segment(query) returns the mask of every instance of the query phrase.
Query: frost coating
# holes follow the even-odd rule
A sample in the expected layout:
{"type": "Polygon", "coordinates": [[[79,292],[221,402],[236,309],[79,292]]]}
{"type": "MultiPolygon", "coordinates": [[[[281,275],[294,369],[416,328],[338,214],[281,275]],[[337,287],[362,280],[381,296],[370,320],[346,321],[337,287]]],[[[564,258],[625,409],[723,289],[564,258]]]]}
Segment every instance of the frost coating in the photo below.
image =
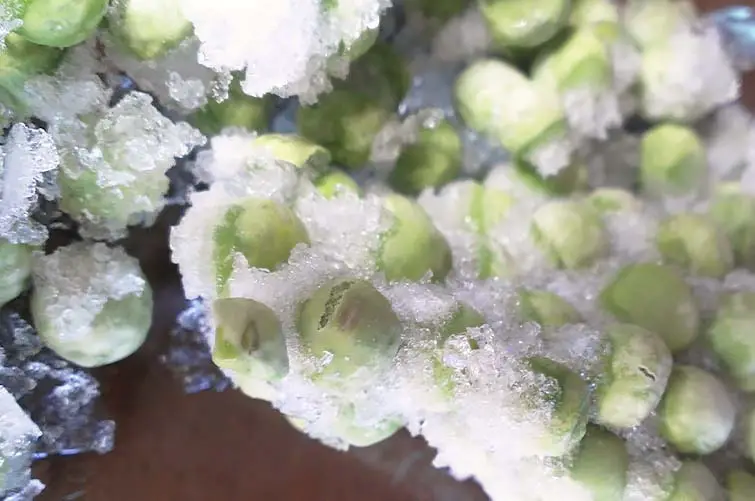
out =
{"type": "Polygon", "coordinates": [[[17,404],[13,396],[4,388],[0,385],[0,464],[2,468],[0,472],[0,496],[10,495],[27,487],[31,480],[29,471],[35,442],[41,433],[39,429],[17,404]]]}
{"type": "Polygon", "coordinates": [[[124,358],[134,352],[144,341],[151,321],[152,293],[135,259],[129,256],[120,248],[113,248],[101,243],[78,242],[62,248],[47,256],[38,255],[33,266],[34,289],[31,310],[39,335],[48,346],[61,356],[83,366],[105,365],[124,358]]]}
{"type": "Polygon", "coordinates": [[[209,3],[202,0],[181,0],[183,14],[194,24],[194,32],[201,43],[199,59],[202,64],[217,71],[245,71],[245,79],[242,84],[244,92],[257,98],[271,92],[283,96],[306,93],[309,87],[324,77],[328,57],[337,53],[343,44],[348,48],[364,31],[377,27],[380,13],[391,3],[387,0],[343,0],[335,3],[332,8],[324,7],[320,0],[283,0],[275,2],[241,2],[237,0],[224,0],[209,3]],[[266,50],[274,46],[277,50],[266,50]]]}

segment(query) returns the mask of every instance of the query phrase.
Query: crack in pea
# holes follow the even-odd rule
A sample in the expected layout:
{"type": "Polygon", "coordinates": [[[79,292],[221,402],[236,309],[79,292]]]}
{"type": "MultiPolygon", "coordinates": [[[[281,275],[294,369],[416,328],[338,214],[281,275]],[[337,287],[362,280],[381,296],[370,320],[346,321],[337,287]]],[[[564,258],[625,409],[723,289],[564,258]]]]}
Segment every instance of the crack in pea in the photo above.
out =
{"type": "Polygon", "coordinates": [[[326,327],[330,321],[336,309],[341,302],[345,294],[351,287],[355,283],[352,281],[344,281],[331,289],[328,299],[325,305],[324,311],[319,321],[319,328],[322,329],[326,327]]]}
{"type": "Polygon", "coordinates": [[[246,353],[251,354],[258,350],[261,343],[259,331],[255,321],[251,321],[241,335],[240,340],[240,344],[242,348],[246,353]]]}
{"type": "Polygon", "coordinates": [[[656,380],[656,376],[647,368],[643,366],[639,366],[638,369],[644,376],[651,380],[655,382],[656,380]]]}

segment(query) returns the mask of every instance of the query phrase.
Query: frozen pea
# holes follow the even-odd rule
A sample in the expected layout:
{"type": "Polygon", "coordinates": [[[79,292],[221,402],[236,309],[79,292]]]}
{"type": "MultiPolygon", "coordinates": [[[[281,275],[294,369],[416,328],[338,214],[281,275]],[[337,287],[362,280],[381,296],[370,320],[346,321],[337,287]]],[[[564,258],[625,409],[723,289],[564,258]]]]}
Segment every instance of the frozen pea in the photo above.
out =
{"type": "Polygon", "coordinates": [[[571,0],[480,0],[479,5],[492,36],[496,43],[504,47],[525,48],[533,48],[541,45],[554,37],[565,25],[569,17],[571,5],[571,0]]]}
{"type": "Polygon", "coordinates": [[[24,87],[28,80],[37,75],[50,73],[58,67],[62,59],[63,51],[59,49],[35,44],[12,32],[7,35],[4,40],[5,46],[4,50],[0,51],[0,102],[18,115],[24,116],[28,113],[27,106],[27,98],[24,87]]]}
{"type": "Polygon", "coordinates": [[[521,288],[518,293],[520,312],[525,321],[535,322],[545,328],[557,328],[565,325],[578,323],[582,322],[582,317],[575,307],[557,294],[544,290],[527,289],[521,288]]]}
{"type": "Polygon", "coordinates": [[[309,237],[305,227],[292,209],[275,201],[266,199],[250,198],[229,208],[214,231],[214,259],[218,292],[222,296],[233,270],[235,253],[239,252],[244,256],[251,267],[273,270],[288,260],[294,247],[299,244],[309,244],[309,237]]]}
{"type": "Polygon", "coordinates": [[[268,128],[272,107],[272,102],[269,97],[257,98],[246,95],[242,90],[238,80],[234,80],[231,84],[227,98],[221,102],[211,99],[201,108],[192,113],[188,118],[189,122],[207,136],[219,135],[223,129],[230,127],[242,128],[249,131],[263,131],[268,128]]]}
{"type": "Polygon", "coordinates": [[[459,75],[455,84],[454,93],[457,109],[464,122],[471,128],[494,137],[508,150],[519,157],[526,159],[539,148],[565,139],[567,135],[566,119],[557,91],[545,85],[531,81],[521,72],[505,62],[493,59],[482,59],[472,64],[459,75]]]}
{"type": "Polygon", "coordinates": [[[465,333],[470,328],[482,326],[485,322],[484,316],[475,309],[466,303],[459,301],[453,313],[445,323],[439,328],[439,344],[442,345],[449,337],[465,333]]]}
{"type": "Polygon", "coordinates": [[[674,477],[675,483],[674,489],[667,501],[724,501],[724,492],[712,472],[702,463],[698,461],[684,461],[680,469],[676,472],[674,477]]]}
{"type": "Polygon", "coordinates": [[[440,394],[441,398],[446,406],[453,400],[456,385],[454,369],[446,365],[442,359],[442,351],[447,341],[454,336],[462,336],[471,350],[480,349],[477,341],[466,335],[466,331],[471,328],[479,327],[485,324],[485,319],[483,315],[469,305],[460,301],[452,314],[438,329],[437,350],[432,359],[432,366],[433,376],[440,394]]]}
{"type": "Polygon", "coordinates": [[[138,58],[144,60],[156,59],[178,45],[193,32],[192,23],[183,16],[180,0],[113,0],[106,16],[108,28],[121,42],[128,49],[138,58]]]}
{"type": "Polygon", "coordinates": [[[622,268],[600,294],[599,299],[602,308],[621,322],[635,324],[659,335],[674,354],[690,345],[698,335],[700,327],[700,318],[699,311],[691,290],[680,273],[673,267],[652,263],[634,263],[622,268]]]}
{"type": "Polygon", "coordinates": [[[753,501],[755,498],[755,476],[748,473],[743,470],[734,470],[727,475],[726,480],[726,489],[728,496],[728,501],[753,501]]]}
{"type": "Polygon", "coordinates": [[[727,236],[732,248],[736,265],[745,267],[751,270],[755,270],[755,197],[744,192],[739,183],[725,183],[717,187],[712,200],[709,215],[716,224],[727,236]]]}
{"type": "Polygon", "coordinates": [[[151,324],[153,305],[153,293],[136,260],[117,247],[109,247],[101,243],[78,242],[60,248],[50,255],[36,257],[33,266],[33,285],[30,307],[33,322],[43,343],[61,357],[83,367],[95,367],[114,363],[131,355],[144,343],[151,324]]]}
{"type": "Polygon", "coordinates": [[[547,455],[559,457],[569,452],[581,441],[585,434],[588,419],[589,397],[588,385],[580,376],[563,365],[543,357],[534,357],[529,360],[529,364],[533,371],[546,377],[547,382],[537,389],[539,398],[543,398],[551,407],[551,413],[546,432],[541,443],[547,455]]]}
{"type": "Polygon", "coordinates": [[[323,364],[321,374],[317,374],[317,381],[324,383],[337,383],[362,369],[380,368],[390,364],[398,349],[401,337],[402,326],[389,301],[369,282],[357,279],[344,278],[332,281],[321,287],[299,306],[297,327],[303,345],[317,359],[328,359],[323,364]]]}
{"type": "Polygon", "coordinates": [[[575,30],[563,44],[541,56],[535,63],[532,72],[532,78],[545,84],[552,86],[562,92],[571,90],[586,89],[597,92],[611,88],[613,81],[613,71],[609,52],[606,45],[594,29],[585,28],[575,30]]]}
{"type": "Polygon", "coordinates": [[[695,192],[707,178],[707,163],[704,147],[698,135],[690,128],[680,125],[668,123],[655,126],[643,135],[641,143],[640,177],[643,190],[654,196],[668,195],[673,196],[681,196],[695,192]]]}
{"type": "Polygon", "coordinates": [[[436,188],[440,187],[456,178],[461,169],[462,155],[462,145],[460,137],[452,125],[447,120],[443,119],[435,123],[422,127],[415,142],[404,147],[398,158],[394,169],[391,173],[388,180],[392,187],[402,193],[409,195],[416,195],[426,188],[436,188]]]}
{"type": "Polygon", "coordinates": [[[598,188],[591,192],[586,199],[589,204],[597,211],[602,214],[606,214],[622,212],[633,212],[641,210],[643,204],[631,192],[618,188],[598,188]]]}
{"type": "Polygon", "coordinates": [[[478,183],[474,183],[470,185],[471,194],[469,211],[469,219],[473,230],[478,234],[477,253],[477,261],[478,277],[482,279],[493,277],[507,277],[515,272],[516,266],[506,249],[494,244],[488,237],[488,233],[505,219],[513,203],[512,197],[507,193],[499,189],[483,186],[478,183]]]}
{"type": "Polygon", "coordinates": [[[384,206],[395,217],[392,226],[382,237],[378,258],[378,269],[383,272],[388,280],[420,280],[431,272],[433,280],[442,281],[450,271],[452,264],[451,250],[443,235],[438,231],[425,211],[419,204],[404,196],[392,194],[384,198],[384,206]]]}
{"type": "Polygon", "coordinates": [[[298,167],[309,167],[318,171],[322,171],[328,167],[331,161],[331,155],[327,149],[309,140],[294,134],[264,134],[254,139],[254,144],[266,149],[277,159],[288,162],[298,167]]]}
{"type": "Polygon", "coordinates": [[[729,242],[725,234],[709,219],[704,216],[695,214],[677,214],[666,219],[660,224],[656,238],[656,245],[665,262],[679,266],[696,275],[714,278],[721,278],[731,271],[734,265],[734,256],[729,242]]]}
{"type": "Polygon", "coordinates": [[[707,335],[714,351],[723,361],[730,374],[734,377],[741,388],[747,392],[755,391],[755,334],[755,293],[749,292],[738,292],[728,294],[722,298],[714,321],[708,330],[707,335]]]}
{"type": "MultiPolygon", "coordinates": [[[[355,422],[355,412],[354,405],[350,404],[345,404],[341,409],[338,417],[329,432],[333,434],[351,446],[358,447],[368,447],[389,438],[402,428],[403,425],[400,419],[387,419],[368,425],[355,422]]],[[[308,424],[306,420],[285,415],[286,420],[296,429],[306,434],[308,430],[308,424]]]]}
{"type": "Polygon", "coordinates": [[[212,305],[212,311],[215,328],[215,340],[212,353],[212,361],[221,368],[233,371],[232,379],[242,381],[239,387],[251,397],[269,400],[274,393],[268,384],[285,376],[288,371],[288,355],[280,321],[275,313],[262,303],[247,298],[222,298],[214,301],[212,305]]]}
{"type": "Polygon", "coordinates": [[[355,61],[365,54],[374,46],[378,39],[380,30],[377,28],[371,28],[363,31],[351,44],[347,45],[342,42],[339,48],[340,55],[345,56],[351,61],[355,61]]]}
{"type": "Polygon", "coordinates": [[[587,204],[581,201],[565,200],[548,202],[536,210],[533,216],[531,226],[531,234],[535,242],[546,255],[555,267],[569,269],[575,269],[590,266],[597,260],[605,256],[609,250],[609,242],[607,233],[600,215],[587,204]]]}
{"type": "Polygon", "coordinates": [[[573,0],[569,21],[570,25],[578,27],[589,27],[602,24],[618,25],[620,20],[619,6],[612,0],[573,0]]]}
{"type": "Polygon", "coordinates": [[[602,424],[618,428],[629,428],[639,425],[657,406],[667,385],[673,362],[671,354],[661,338],[656,334],[638,326],[627,324],[616,324],[608,327],[606,332],[610,347],[606,373],[598,384],[597,395],[597,421],[602,424]]]}
{"type": "Polygon", "coordinates": [[[667,39],[679,30],[689,26],[696,16],[696,10],[693,3],[686,0],[629,0],[624,9],[624,24],[625,28],[639,48],[646,49],[664,43],[667,39]]]}
{"type": "Polygon", "coordinates": [[[705,455],[718,450],[728,439],[733,429],[735,422],[736,409],[727,389],[715,376],[697,367],[686,365],[676,365],[672,371],[665,394],[658,409],[661,436],[683,453],[705,455]]]}
{"type": "Polygon", "coordinates": [[[325,172],[314,179],[314,184],[318,191],[326,198],[330,199],[348,193],[360,196],[362,191],[358,184],[354,180],[354,179],[344,172],[337,169],[330,169],[325,172]]]}
{"type": "MultiPolygon", "coordinates": [[[[555,175],[544,176],[531,164],[521,159],[516,159],[508,166],[503,168],[510,169],[509,180],[514,184],[513,189],[517,191],[524,189],[530,192],[535,197],[565,196],[582,191],[587,188],[587,171],[584,163],[574,162],[559,170],[555,175]]],[[[495,173],[491,170],[486,181],[486,185],[490,184],[487,180],[493,180],[495,173]]]]}
{"type": "Polygon", "coordinates": [[[14,244],[4,239],[0,239],[0,306],[4,305],[18,296],[29,286],[31,273],[32,259],[32,254],[33,248],[23,244],[14,244]]]}
{"type": "Polygon", "coordinates": [[[588,425],[586,433],[572,461],[570,469],[570,477],[590,492],[592,501],[622,501],[627,479],[627,473],[629,466],[629,458],[624,441],[615,435],[594,425],[588,425]]]}
{"type": "Polygon", "coordinates": [[[16,32],[31,42],[41,45],[64,48],[79,44],[92,36],[108,10],[108,0],[23,0],[21,17],[23,24],[16,32]]]}

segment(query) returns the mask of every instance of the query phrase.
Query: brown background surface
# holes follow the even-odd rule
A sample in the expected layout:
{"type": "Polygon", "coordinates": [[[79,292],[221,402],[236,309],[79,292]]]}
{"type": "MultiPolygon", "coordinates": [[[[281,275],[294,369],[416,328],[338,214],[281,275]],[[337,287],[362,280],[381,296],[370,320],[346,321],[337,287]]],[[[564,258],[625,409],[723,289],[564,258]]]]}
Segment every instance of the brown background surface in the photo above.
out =
{"type": "MultiPolygon", "coordinates": [[[[134,252],[141,260],[155,291],[156,305],[150,340],[137,354],[125,361],[100,371],[107,410],[117,422],[115,451],[103,456],[91,455],[54,459],[38,463],[35,470],[49,487],[39,499],[43,501],[82,500],[93,501],[302,501],[482,501],[487,499],[473,483],[458,484],[430,467],[432,452],[422,442],[403,433],[376,447],[342,453],[325,448],[295,431],[267,404],[250,399],[233,390],[222,393],[208,392],[187,396],[157,359],[164,348],[167,333],[177,313],[184,306],[178,273],[168,257],[167,230],[169,217],[164,217],[159,227],[137,234],[134,252]]],[[[755,78],[750,74],[744,84],[745,99],[752,110],[755,104],[755,78]]],[[[755,1],[699,0],[704,10],[735,3],[755,6],[755,1]]]]}

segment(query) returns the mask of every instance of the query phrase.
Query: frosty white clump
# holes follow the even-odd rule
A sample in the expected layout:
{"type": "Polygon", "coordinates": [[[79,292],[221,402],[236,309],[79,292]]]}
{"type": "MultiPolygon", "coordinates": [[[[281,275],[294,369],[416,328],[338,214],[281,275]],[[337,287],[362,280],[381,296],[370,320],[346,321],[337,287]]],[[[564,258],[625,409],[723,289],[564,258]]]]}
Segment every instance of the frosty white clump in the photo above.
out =
{"type": "Polygon", "coordinates": [[[60,356],[81,366],[90,367],[112,363],[128,356],[138,349],[145,339],[151,322],[152,310],[152,292],[143,275],[136,260],[128,255],[120,248],[111,248],[104,244],[79,242],[61,248],[46,256],[38,255],[33,266],[34,289],[31,301],[31,310],[35,325],[43,342],[60,356]]]}
{"type": "Polygon", "coordinates": [[[8,499],[18,492],[31,487],[26,493],[33,495],[38,494],[42,486],[36,481],[31,481],[30,466],[36,440],[40,435],[39,429],[17,404],[13,396],[4,388],[0,386],[0,439],[0,464],[2,468],[0,472],[0,496],[8,499]]]}

